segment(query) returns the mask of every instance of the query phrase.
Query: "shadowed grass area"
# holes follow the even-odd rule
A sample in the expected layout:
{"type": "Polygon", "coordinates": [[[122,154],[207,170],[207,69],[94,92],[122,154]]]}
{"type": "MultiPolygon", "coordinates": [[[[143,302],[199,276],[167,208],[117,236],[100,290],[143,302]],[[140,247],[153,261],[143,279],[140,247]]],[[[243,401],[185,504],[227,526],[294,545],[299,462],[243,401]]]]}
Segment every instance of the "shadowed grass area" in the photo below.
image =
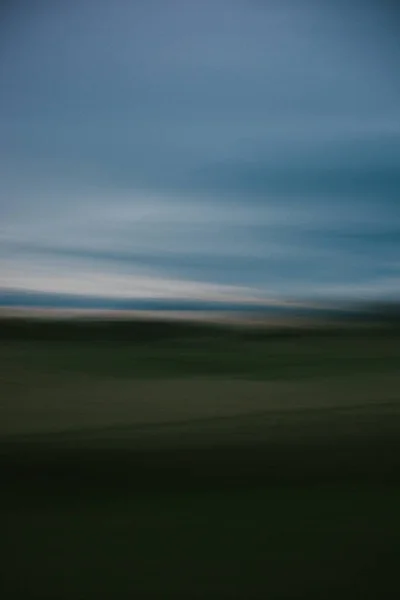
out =
{"type": "Polygon", "coordinates": [[[353,334],[345,336],[308,336],[255,339],[228,338],[158,341],[143,343],[89,340],[85,342],[60,340],[46,341],[4,341],[0,343],[1,379],[17,378],[25,373],[84,373],[90,375],[102,374],[118,377],[169,377],[206,375],[264,379],[294,379],[354,373],[385,372],[398,370],[400,363],[400,336],[375,335],[371,337],[353,334]]]}
{"type": "Polygon", "coordinates": [[[146,491],[139,480],[137,487],[118,485],[104,478],[101,485],[70,479],[62,483],[51,478],[41,482],[9,486],[1,501],[2,594],[8,598],[166,598],[338,598],[382,598],[400,592],[397,571],[400,548],[400,487],[356,484],[316,485],[283,485],[278,483],[261,486],[247,483],[245,487],[228,489],[209,485],[194,489],[182,487],[146,491]]]}
{"type": "Polygon", "coordinates": [[[0,460],[2,487],[0,498],[0,591],[5,599],[197,598],[286,599],[386,598],[400,595],[397,571],[400,554],[400,448],[399,337],[386,331],[368,335],[352,332],[335,335],[240,336],[234,335],[143,341],[100,339],[96,340],[3,338],[0,347],[0,415],[1,419],[0,460]]]}
{"type": "Polygon", "coordinates": [[[400,548],[400,423],[397,403],[366,406],[285,411],[135,428],[124,428],[11,437],[0,442],[0,467],[3,485],[0,502],[2,569],[2,590],[6,598],[188,598],[379,598],[400,593],[397,571],[400,548]]]}

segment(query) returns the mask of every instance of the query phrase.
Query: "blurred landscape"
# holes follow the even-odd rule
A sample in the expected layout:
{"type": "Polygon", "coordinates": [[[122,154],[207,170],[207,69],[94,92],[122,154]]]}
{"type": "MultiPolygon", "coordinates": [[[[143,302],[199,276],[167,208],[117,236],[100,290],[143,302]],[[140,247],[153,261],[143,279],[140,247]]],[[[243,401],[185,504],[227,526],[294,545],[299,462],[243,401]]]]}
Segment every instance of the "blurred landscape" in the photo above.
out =
{"type": "Polygon", "coordinates": [[[4,487],[0,506],[12,535],[1,542],[15,568],[14,578],[22,567],[29,581],[49,595],[57,593],[62,579],[65,597],[79,586],[106,599],[111,591],[126,594],[128,561],[133,559],[140,570],[140,588],[149,597],[161,597],[161,588],[151,579],[151,561],[161,560],[161,581],[171,595],[191,593],[193,577],[201,593],[218,595],[212,582],[216,563],[225,582],[224,593],[247,589],[258,598],[261,589],[295,598],[299,586],[313,597],[333,598],[339,592],[353,594],[362,584],[366,564],[371,569],[364,592],[372,597],[394,583],[390,575],[396,561],[400,520],[393,519],[400,496],[400,323],[395,304],[354,311],[346,319],[323,316],[283,322],[258,312],[256,321],[243,315],[220,313],[216,319],[151,317],[147,312],[108,318],[97,312],[71,315],[24,310],[4,311],[0,321],[0,463],[4,487]],[[108,573],[105,588],[94,575],[100,565],[108,573]],[[332,569],[339,559],[352,565],[341,569],[338,577],[332,569]],[[267,582],[261,576],[264,559],[271,568],[267,582]],[[195,537],[200,543],[188,556],[185,550],[195,537]],[[295,581],[284,581],[287,568],[295,581]]]}
{"type": "Polygon", "coordinates": [[[206,600],[377,600],[400,597],[400,176],[400,4],[388,1],[121,0],[8,0],[0,3],[0,552],[0,600],[206,600]]]}

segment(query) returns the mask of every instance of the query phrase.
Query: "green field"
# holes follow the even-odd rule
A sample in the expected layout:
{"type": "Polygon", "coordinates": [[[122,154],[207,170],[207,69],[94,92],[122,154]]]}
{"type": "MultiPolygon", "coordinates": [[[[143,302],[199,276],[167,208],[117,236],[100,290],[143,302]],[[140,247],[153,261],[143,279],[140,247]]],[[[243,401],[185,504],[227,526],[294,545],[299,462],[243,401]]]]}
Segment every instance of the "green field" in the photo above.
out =
{"type": "Polygon", "coordinates": [[[106,375],[129,378],[204,376],[225,376],[238,378],[277,379],[294,379],[354,373],[385,372],[398,370],[400,362],[400,335],[391,335],[387,332],[368,334],[351,332],[339,334],[307,334],[303,332],[296,334],[255,336],[230,333],[197,337],[179,336],[179,329],[174,338],[147,340],[136,339],[134,332],[131,339],[108,339],[98,334],[98,338],[78,340],[58,339],[13,339],[0,341],[0,359],[2,378],[19,377],[21,373],[34,373],[40,375],[44,373],[83,373],[89,375],[106,375]]]}
{"type": "Polygon", "coordinates": [[[294,335],[253,337],[244,335],[173,336],[168,339],[78,339],[5,336],[0,344],[0,466],[3,478],[0,511],[2,521],[0,590],[4,598],[279,598],[383,598],[400,592],[396,571],[400,554],[400,336],[386,332],[370,334],[349,332],[338,335],[294,335]]]}
{"type": "Polygon", "coordinates": [[[24,496],[28,488],[22,488],[2,501],[2,586],[4,598],[168,598],[369,598],[385,598],[399,593],[398,572],[400,521],[399,515],[400,489],[346,486],[305,488],[276,486],[232,491],[211,490],[149,493],[121,489],[57,486],[53,484],[24,496]]]}

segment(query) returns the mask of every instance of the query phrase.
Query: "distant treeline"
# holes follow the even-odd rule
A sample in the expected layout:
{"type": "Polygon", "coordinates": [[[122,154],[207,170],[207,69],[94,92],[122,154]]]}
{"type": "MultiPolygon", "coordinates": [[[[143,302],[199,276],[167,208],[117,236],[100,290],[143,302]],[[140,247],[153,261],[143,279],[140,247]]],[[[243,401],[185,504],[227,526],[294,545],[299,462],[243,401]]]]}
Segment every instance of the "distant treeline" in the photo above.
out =
{"type": "Polygon", "coordinates": [[[2,318],[0,322],[0,339],[43,340],[66,340],[77,341],[96,340],[141,342],[184,337],[201,337],[222,334],[222,330],[212,325],[202,324],[183,323],[171,321],[131,319],[121,320],[95,319],[57,319],[52,320],[33,318],[2,318]]]}
{"type": "Polygon", "coordinates": [[[201,322],[186,322],[169,320],[135,319],[118,320],[106,319],[61,319],[17,318],[0,318],[0,340],[75,341],[111,341],[139,343],[179,339],[215,339],[244,338],[259,339],[275,337],[334,335],[345,335],[349,333],[348,324],[353,325],[360,333],[368,335],[378,334],[391,335],[400,333],[400,313],[396,314],[390,313],[370,314],[361,318],[358,314],[352,319],[346,318],[347,326],[337,323],[324,324],[316,322],[317,327],[311,325],[274,327],[218,324],[201,322]]]}

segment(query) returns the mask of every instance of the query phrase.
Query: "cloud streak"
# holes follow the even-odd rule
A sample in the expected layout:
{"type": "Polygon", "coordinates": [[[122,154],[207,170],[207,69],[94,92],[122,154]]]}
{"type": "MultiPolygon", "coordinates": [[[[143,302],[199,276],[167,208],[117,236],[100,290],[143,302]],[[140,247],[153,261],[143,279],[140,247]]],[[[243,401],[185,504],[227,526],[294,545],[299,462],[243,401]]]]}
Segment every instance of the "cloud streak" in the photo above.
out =
{"type": "Polygon", "coordinates": [[[394,25],[399,14],[393,9],[366,2],[361,12],[358,4],[303,1],[301,8],[290,2],[236,2],[217,0],[134,3],[125,1],[85,0],[67,5],[58,0],[22,12],[9,10],[1,39],[0,68],[2,95],[0,102],[0,248],[4,285],[64,290],[151,294],[184,294],[186,289],[212,295],[215,289],[251,289],[276,296],[329,293],[392,293],[398,283],[390,267],[400,250],[400,205],[397,198],[400,187],[400,46],[394,25]]]}

